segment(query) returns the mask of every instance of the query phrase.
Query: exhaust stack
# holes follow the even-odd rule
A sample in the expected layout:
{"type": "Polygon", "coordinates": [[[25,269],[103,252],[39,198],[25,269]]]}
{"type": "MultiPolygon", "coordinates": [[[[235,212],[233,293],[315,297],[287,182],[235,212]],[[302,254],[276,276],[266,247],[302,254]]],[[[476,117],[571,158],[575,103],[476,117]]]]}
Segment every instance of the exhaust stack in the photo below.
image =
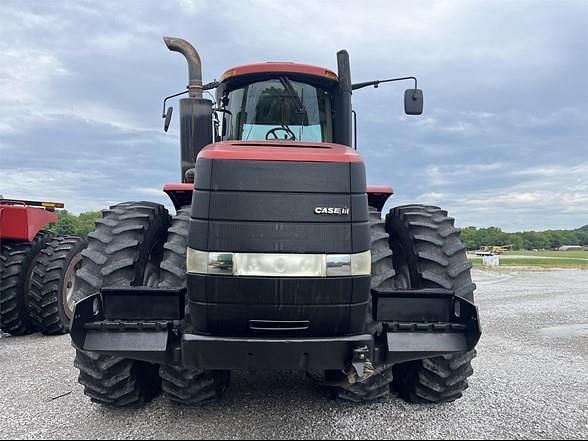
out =
{"type": "Polygon", "coordinates": [[[212,115],[212,101],[203,98],[202,87],[202,65],[200,57],[197,51],[190,43],[183,39],[174,37],[163,37],[164,41],[169,50],[181,53],[186,59],[188,66],[188,98],[180,99],[180,136],[181,158],[181,176],[182,182],[189,182],[191,178],[186,175],[190,169],[194,168],[196,157],[202,148],[213,142],[212,115]]]}
{"type": "Polygon", "coordinates": [[[337,112],[342,116],[337,119],[338,123],[335,128],[336,136],[340,143],[352,147],[352,122],[351,118],[352,112],[352,107],[351,100],[352,90],[351,73],[349,55],[347,51],[343,49],[337,52],[337,59],[339,86],[336,98],[337,112]]]}
{"type": "Polygon", "coordinates": [[[202,65],[200,57],[197,51],[190,43],[183,39],[174,37],[163,37],[164,41],[169,50],[181,53],[186,59],[188,66],[188,70],[189,84],[188,82],[189,97],[202,98],[202,65]]]}

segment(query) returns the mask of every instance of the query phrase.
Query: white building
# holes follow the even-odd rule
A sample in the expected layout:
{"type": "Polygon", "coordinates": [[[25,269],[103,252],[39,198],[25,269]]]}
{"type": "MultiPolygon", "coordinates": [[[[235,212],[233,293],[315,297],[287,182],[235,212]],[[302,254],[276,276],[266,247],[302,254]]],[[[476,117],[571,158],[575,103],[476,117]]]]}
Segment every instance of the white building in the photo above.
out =
{"type": "Polygon", "coordinates": [[[562,251],[581,251],[585,248],[579,245],[569,245],[567,246],[562,246],[557,250],[562,251]]]}

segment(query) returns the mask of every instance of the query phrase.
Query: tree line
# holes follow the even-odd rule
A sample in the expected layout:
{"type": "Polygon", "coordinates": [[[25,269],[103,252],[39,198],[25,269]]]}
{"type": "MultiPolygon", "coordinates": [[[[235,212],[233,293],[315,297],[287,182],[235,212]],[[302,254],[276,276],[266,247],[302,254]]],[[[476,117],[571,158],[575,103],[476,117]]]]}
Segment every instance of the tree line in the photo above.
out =
{"type": "MultiPolygon", "coordinates": [[[[500,246],[511,245],[514,250],[524,249],[529,250],[558,248],[565,245],[588,245],[588,225],[581,228],[572,230],[524,231],[526,232],[507,233],[496,227],[478,228],[472,226],[462,229],[462,239],[470,250],[476,250],[483,246],[500,246]]],[[[55,235],[76,235],[81,236],[86,235],[95,229],[95,221],[102,217],[99,211],[82,213],[76,216],[64,210],[59,212],[59,219],[57,223],[50,225],[47,229],[55,235]]]]}
{"type": "Polygon", "coordinates": [[[461,238],[470,250],[476,250],[484,246],[501,246],[512,245],[512,250],[552,249],[567,245],[588,245],[588,225],[574,230],[562,230],[530,231],[510,233],[505,232],[496,227],[482,228],[477,228],[472,226],[462,229],[461,238]]]}
{"type": "Polygon", "coordinates": [[[53,235],[67,235],[84,236],[95,229],[95,221],[101,218],[102,216],[100,211],[95,211],[82,213],[76,216],[70,213],[67,210],[59,211],[59,218],[57,222],[46,227],[45,229],[53,235]]]}

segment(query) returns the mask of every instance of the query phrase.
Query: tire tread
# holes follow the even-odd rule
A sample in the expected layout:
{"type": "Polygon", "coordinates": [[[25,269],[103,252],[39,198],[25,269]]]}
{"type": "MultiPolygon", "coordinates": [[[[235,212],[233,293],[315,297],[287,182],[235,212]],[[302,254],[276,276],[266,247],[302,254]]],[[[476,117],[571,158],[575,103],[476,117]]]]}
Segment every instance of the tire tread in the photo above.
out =
{"type": "MultiPolygon", "coordinates": [[[[413,288],[442,288],[454,291],[456,295],[472,302],[475,286],[471,280],[471,265],[468,261],[465,252],[466,248],[460,239],[460,230],[454,227],[454,219],[448,216],[446,211],[434,206],[412,204],[393,208],[387,216],[387,230],[391,236],[391,246],[401,244],[408,256],[413,288]]],[[[450,402],[460,398],[468,385],[467,379],[473,374],[471,363],[476,354],[475,350],[462,353],[458,353],[398,364],[394,369],[394,385],[400,396],[409,402],[428,403],[450,402]]]]}

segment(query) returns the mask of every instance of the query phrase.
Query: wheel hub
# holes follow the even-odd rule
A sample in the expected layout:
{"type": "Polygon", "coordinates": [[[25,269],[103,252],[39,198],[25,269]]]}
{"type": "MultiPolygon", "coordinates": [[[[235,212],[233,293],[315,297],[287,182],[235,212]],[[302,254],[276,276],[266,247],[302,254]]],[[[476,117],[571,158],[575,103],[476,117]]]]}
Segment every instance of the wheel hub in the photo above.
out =
{"type": "Polygon", "coordinates": [[[65,273],[63,282],[62,295],[64,310],[67,317],[71,320],[73,316],[73,312],[75,307],[76,302],[74,298],[74,293],[76,290],[76,279],[75,275],[77,271],[81,266],[82,260],[81,253],[80,255],[75,256],[69,264],[65,273]]]}

